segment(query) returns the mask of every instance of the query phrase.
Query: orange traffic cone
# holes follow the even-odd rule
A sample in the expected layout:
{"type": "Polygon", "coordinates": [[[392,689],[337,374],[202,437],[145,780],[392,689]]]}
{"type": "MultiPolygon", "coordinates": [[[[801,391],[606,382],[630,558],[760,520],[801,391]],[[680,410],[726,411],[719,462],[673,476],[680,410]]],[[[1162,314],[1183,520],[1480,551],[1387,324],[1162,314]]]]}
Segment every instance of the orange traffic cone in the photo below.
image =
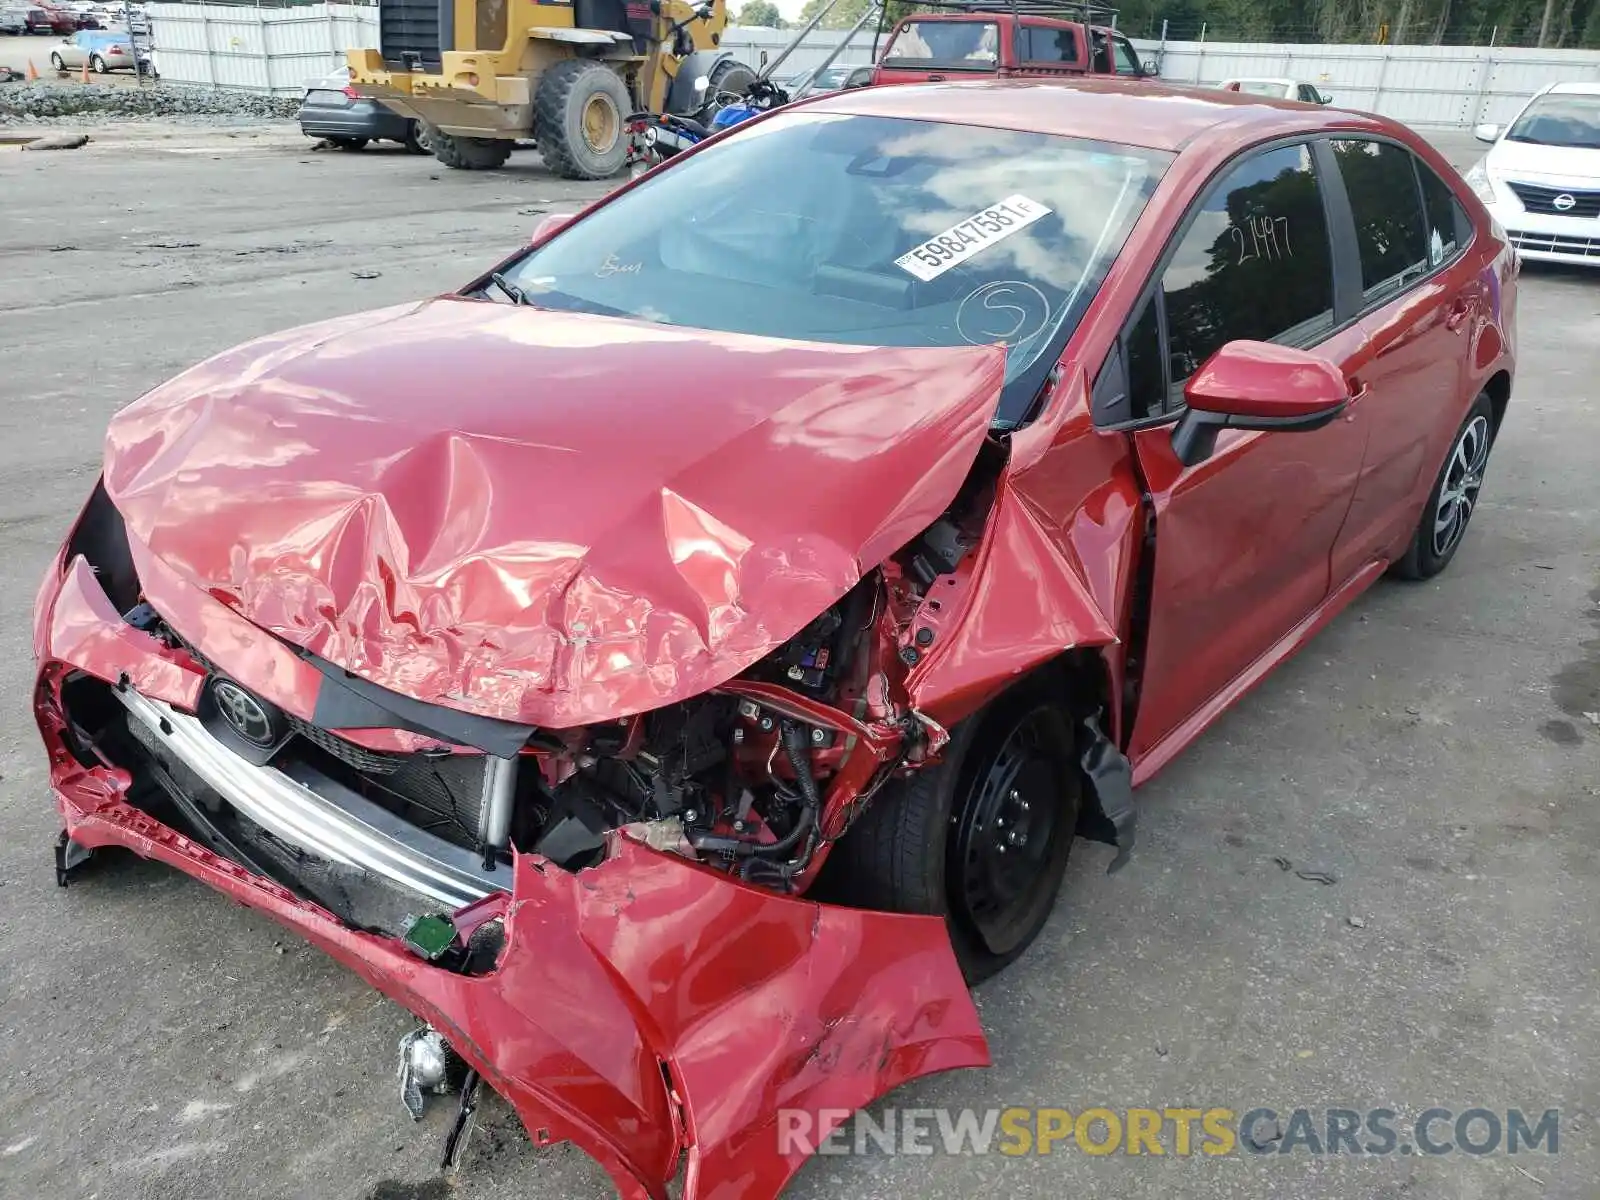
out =
{"type": "Polygon", "coordinates": [[[81,72],[81,82],[87,85],[90,81],[90,69],[86,60],[81,72]]]}
{"type": "Polygon", "coordinates": [[[31,82],[39,80],[40,76],[31,59],[27,64],[27,80],[31,82]]]}

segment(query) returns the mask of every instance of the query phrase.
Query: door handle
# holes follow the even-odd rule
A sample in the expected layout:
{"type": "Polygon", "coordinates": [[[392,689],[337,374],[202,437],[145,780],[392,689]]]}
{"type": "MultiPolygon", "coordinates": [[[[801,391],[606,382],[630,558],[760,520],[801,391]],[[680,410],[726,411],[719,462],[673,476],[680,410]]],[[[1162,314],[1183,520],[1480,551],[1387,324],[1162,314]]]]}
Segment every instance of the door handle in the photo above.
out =
{"type": "Polygon", "coordinates": [[[1348,380],[1350,391],[1347,407],[1353,407],[1368,397],[1371,390],[1370,384],[1356,379],[1348,380]]]}
{"type": "Polygon", "coordinates": [[[1466,298],[1458,298],[1452,306],[1445,320],[1446,329],[1453,332],[1458,332],[1472,314],[1474,306],[1471,300],[1466,298]]]}

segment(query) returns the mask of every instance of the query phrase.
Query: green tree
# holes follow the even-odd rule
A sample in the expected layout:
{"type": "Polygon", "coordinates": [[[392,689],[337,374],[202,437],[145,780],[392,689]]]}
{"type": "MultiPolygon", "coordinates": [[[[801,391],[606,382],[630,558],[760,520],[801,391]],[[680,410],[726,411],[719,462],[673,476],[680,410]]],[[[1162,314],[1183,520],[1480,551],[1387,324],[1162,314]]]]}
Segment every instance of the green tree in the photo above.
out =
{"type": "Polygon", "coordinates": [[[750,0],[739,11],[734,21],[738,25],[748,27],[767,27],[777,29],[785,28],[785,24],[775,3],[770,0],[750,0]]]}

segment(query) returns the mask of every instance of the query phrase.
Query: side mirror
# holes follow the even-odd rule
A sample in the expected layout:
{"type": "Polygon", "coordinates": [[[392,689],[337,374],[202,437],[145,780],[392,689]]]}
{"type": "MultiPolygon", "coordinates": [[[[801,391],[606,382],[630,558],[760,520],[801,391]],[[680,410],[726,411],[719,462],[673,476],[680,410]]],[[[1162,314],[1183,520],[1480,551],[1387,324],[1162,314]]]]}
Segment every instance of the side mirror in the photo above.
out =
{"type": "Polygon", "coordinates": [[[1473,133],[1475,138],[1481,142],[1492,143],[1499,139],[1501,130],[1499,124],[1489,123],[1483,123],[1474,127],[1473,133]]]}
{"type": "Polygon", "coordinates": [[[537,246],[548,240],[561,228],[579,214],[572,212],[556,212],[545,215],[536,226],[530,241],[530,246],[537,246]]]}
{"type": "Polygon", "coordinates": [[[1328,105],[1332,103],[1332,96],[1328,93],[1319,91],[1318,96],[1318,103],[1322,105],[1328,105]]]}
{"type": "Polygon", "coordinates": [[[1140,64],[1140,69],[1139,74],[1143,77],[1159,77],[1160,73],[1160,63],[1152,61],[1145,61],[1140,64]]]}
{"type": "Polygon", "coordinates": [[[1268,343],[1240,340],[1227,343],[1212,355],[1190,379],[1185,388],[1186,410],[1171,435],[1175,455],[1185,467],[1205,461],[1214,450],[1217,435],[1223,428],[1266,431],[1308,431],[1324,427],[1342,413],[1350,401],[1350,386],[1336,366],[1327,360],[1304,351],[1268,343]]]}

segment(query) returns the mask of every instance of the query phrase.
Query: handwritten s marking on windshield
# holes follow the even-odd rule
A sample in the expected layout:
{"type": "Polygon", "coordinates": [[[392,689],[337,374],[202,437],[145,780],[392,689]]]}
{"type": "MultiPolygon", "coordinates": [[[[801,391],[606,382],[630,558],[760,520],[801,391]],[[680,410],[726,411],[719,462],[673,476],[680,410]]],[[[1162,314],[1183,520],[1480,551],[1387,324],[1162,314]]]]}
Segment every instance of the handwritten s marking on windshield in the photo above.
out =
{"type": "Polygon", "coordinates": [[[1050,307],[1048,299],[1040,289],[1023,281],[995,281],[976,288],[963,299],[957,311],[956,330],[964,340],[973,345],[1001,344],[1014,345],[1026,341],[1041,332],[1049,321],[1050,307]]]}
{"type": "Polygon", "coordinates": [[[955,224],[898,257],[894,264],[924,282],[929,282],[988,247],[1017,232],[1053,211],[1050,207],[1021,194],[1014,194],[955,224]]]}

